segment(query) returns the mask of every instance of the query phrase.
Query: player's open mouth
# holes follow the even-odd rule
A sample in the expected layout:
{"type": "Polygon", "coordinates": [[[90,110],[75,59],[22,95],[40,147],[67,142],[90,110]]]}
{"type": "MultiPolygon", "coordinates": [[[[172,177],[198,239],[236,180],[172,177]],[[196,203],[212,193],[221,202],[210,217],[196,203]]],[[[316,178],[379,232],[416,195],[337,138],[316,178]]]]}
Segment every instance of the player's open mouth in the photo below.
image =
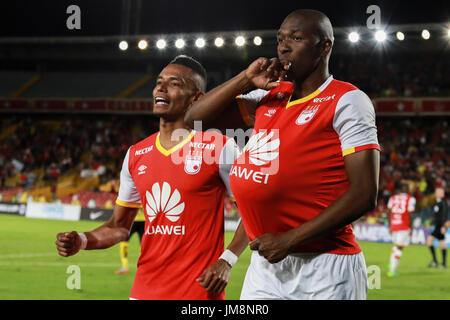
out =
{"type": "Polygon", "coordinates": [[[160,97],[155,97],[155,106],[159,106],[166,107],[169,105],[170,101],[164,98],[160,97]]]}

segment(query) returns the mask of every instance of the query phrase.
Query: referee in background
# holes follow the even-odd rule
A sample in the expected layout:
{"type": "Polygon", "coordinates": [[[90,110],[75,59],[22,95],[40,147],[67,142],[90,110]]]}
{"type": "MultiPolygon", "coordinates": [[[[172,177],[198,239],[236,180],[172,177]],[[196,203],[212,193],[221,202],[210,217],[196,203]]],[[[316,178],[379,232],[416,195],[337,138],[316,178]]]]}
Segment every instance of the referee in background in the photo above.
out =
{"type": "Polygon", "coordinates": [[[432,233],[428,236],[427,241],[427,245],[431,252],[433,260],[427,267],[433,267],[446,268],[446,251],[445,234],[447,229],[450,225],[449,217],[448,212],[448,205],[447,201],[445,197],[445,192],[443,187],[439,187],[435,189],[436,203],[433,207],[434,215],[433,223],[434,229],[432,233]],[[442,253],[442,264],[438,264],[436,256],[435,249],[433,245],[435,239],[439,239],[439,243],[442,253]]]}

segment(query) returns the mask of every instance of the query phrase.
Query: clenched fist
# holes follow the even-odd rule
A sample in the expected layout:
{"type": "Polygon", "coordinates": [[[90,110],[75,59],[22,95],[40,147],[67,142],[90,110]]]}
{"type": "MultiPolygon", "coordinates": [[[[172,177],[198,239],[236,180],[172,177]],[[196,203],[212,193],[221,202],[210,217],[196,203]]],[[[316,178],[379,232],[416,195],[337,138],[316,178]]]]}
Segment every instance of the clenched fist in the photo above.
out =
{"type": "Polygon", "coordinates": [[[55,242],[57,249],[59,255],[66,257],[74,255],[80,250],[81,246],[81,239],[79,235],[76,231],[71,231],[73,232],[58,233],[56,242],[55,242]]]}

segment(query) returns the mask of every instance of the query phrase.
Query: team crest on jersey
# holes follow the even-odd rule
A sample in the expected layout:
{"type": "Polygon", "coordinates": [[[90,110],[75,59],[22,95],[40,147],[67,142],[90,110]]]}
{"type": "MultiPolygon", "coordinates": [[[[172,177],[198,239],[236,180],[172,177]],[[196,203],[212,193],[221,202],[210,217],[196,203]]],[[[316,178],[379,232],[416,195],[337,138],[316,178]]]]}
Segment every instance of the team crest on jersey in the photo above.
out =
{"type": "Polygon", "coordinates": [[[308,107],[300,114],[295,123],[300,126],[305,124],[311,121],[314,116],[319,109],[319,106],[311,106],[313,107],[308,107]]]}
{"type": "Polygon", "coordinates": [[[202,162],[202,157],[200,156],[191,155],[187,155],[185,159],[185,164],[184,169],[186,173],[192,175],[197,173],[200,171],[202,162]]]}

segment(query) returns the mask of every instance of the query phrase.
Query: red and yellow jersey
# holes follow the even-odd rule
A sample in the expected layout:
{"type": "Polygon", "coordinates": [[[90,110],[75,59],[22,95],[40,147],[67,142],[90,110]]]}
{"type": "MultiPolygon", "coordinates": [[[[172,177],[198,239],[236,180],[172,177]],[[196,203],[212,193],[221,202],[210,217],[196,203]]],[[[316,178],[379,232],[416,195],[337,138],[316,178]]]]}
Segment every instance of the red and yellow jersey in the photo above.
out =
{"type": "MultiPolygon", "coordinates": [[[[246,95],[239,96],[237,100],[243,115],[247,110],[256,109],[253,133],[243,152],[233,165],[230,174],[230,184],[241,214],[242,220],[250,240],[265,233],[283,233],[302,224],[318,215],[347,191],[349,184],[344,165],[344,157],[352,153],[368,149],[379,149],[373,104],[367,96],[351,84],[334,80],[331,76],[321,87],[309,96],[294,101],[290,101],[294,86],[289,82],[281,82],[277,88],[268,92],[263,90],[256,90],[246,95]]],[[[294,252],[349,254],[354,254],[361,251],[349,224],[335,233],[317,240],[298,246],[294,252]]]]}
{"type": "Polygon", "coordinates": [[[121,181],[117,204],[128,207],[143,207],[146,219],[145,232],[141,244],[141,253],[134,283],[130,295],[133,299],[162,299],[167,300],[178,299],[224,299],[224,294],[210,294],[195,281],[202,274],[203,270],[218,259],[224,248],[224,197],[229,187],[228,176],[231,166],[238,154],[235,141],[215,132],[193,132],[185,140],[170,150],[164,149],[159,140],[159,132],[130,147],[124,160],[121,175],[121,181]]]}
{"type": "Polygon", "coordinates": [[[407,230],[410,230],[410,213],[414,212],[416,203],[416,199],[413,197],[405,193],[401,193],[390,197],[388,204],[388,208],[391,212],[391,216],[390,223],[392,232],[407,230]]]}

